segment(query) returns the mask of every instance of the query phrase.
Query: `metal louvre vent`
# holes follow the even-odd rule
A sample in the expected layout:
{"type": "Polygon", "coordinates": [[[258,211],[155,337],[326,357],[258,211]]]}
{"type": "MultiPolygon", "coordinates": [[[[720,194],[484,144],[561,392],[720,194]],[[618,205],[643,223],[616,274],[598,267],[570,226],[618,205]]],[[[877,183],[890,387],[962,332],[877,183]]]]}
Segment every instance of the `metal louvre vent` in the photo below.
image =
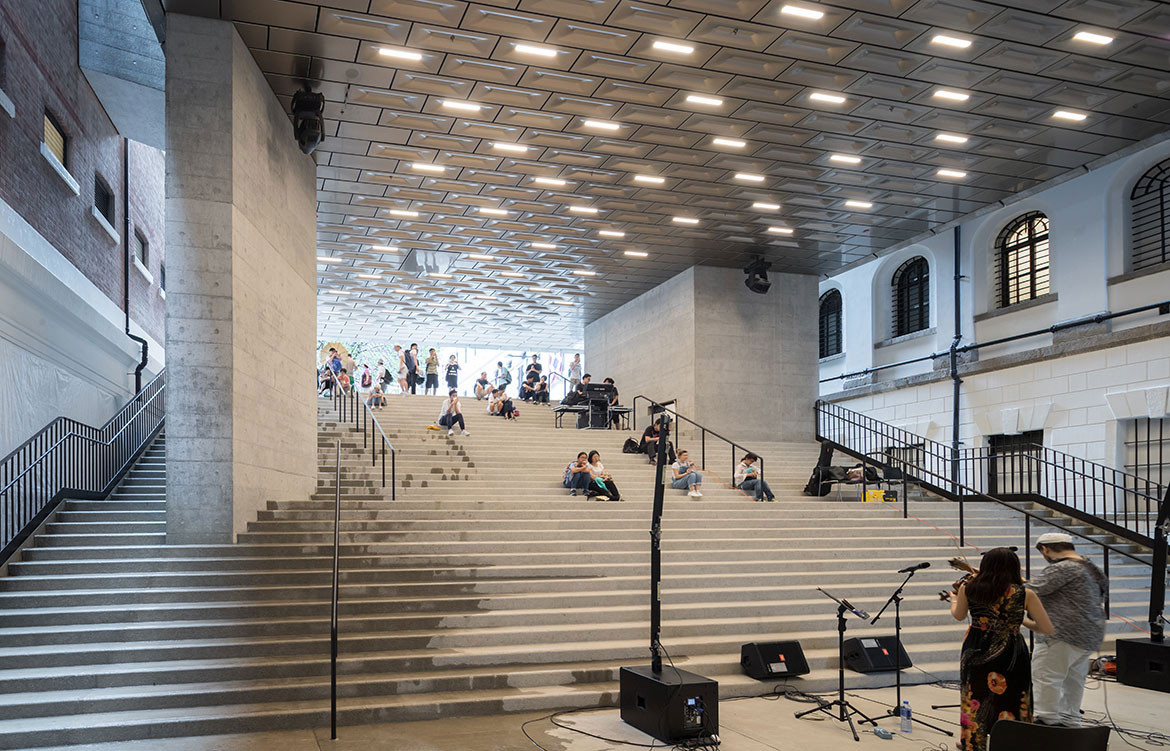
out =
{"type": "Polygon", "coordinates": [[[1131,270],[1140,270],[1170,261],[1170,158],[1152,167],[1137,181],[1131,194],[1132,240],[1131,270]]]}
{"type": "Polygon", "coordinates": [[[47,110],[44,114],[44,130],[43,139],[45,144],[61,165],[66,165],[66,140],[62,130],[53,116],[47,110]]]}
{"type": "Polygon", "coordinates": [[[1006,307],[1042,296],[1050,292],[1049,231],[1049,219],[1040,212],[1032,212],[1015,219],[1000,234],[996,242],[997,274],[997,295],[998,307],[1006,307]]]}
{"type": "Polygon", "coordinates": [[[819,306],[819,357],[823,358],[842,353],[842,296],[838,290],[833,289],[826,292],[820,297],[819,306]]]}
{"type": "Polygon", "coordinates": [[[924,330],[929,327],[929,264],[924,257],[919,256],[911,259],[901,265],[895,273],[892,280],[894,309],[892,318],[894,323],[893,336],[896,337],[924,330]]]}

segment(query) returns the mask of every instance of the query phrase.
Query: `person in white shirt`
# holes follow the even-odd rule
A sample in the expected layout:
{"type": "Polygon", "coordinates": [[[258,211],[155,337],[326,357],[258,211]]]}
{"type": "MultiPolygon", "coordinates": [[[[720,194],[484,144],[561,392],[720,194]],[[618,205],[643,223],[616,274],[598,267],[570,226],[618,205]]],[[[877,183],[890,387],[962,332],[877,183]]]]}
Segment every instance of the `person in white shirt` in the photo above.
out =
{"type": "Polygon", "coordinates": [[[595,495],[603,500],[616,501],[621,501],[620,493],[611,474],[607,472],[601,461],[599,451],[593,450],[588,455],[588,462],[593,482],[586,495],[595,495]]]}
{"type": "Polygon", "coordinates": [[[758,460],[757,456],[749,452],[743,458],[737,467],[734,476],[734,484],[742,491],[753,494],[755,502],[762,501],[766,496],[767,502],[775,502],[775,496],[766,482],[761,478],[758,468],[754,466],[754,462],[758,460]]]}
{"type": "Polygon", "coordinates": [[[462,414],[457,389],[450,389],[448,398],[444,400],[438,422],[441,427],[448,427],[448,436],[453,435],[456,423],[460,428],[463,436],[468,436],[469,432],[466,430],[464,418],[462,414]]]}
{"type": "Polygon", "coordinates": [[[689,461],[688,452],[684,450],[679,450],[677,456],[677,461],[671,465],[673,476],[672,487],[676,489],[687,489],[689,496],[693,498],[702,497],[701,489],[702,476],[694,467],[693,463],[689,461]]]}
{"type": "Polygon", "coordinates": [[[582,366],[580,353],[574,355],[574,360],[570,363],[568,371],[570,385],[575,386],[582,381],[582,366]]]}
{"type": "Polygon", "coordinates": [[[397,365],[398,369],[397,373],[398,377],[398,381],[402,394],[406,395],[408,391],[407,374],[407,368],[405,358],[405,354],[401,345],[395,345],[394,350],[398,361],[397,365]]]}

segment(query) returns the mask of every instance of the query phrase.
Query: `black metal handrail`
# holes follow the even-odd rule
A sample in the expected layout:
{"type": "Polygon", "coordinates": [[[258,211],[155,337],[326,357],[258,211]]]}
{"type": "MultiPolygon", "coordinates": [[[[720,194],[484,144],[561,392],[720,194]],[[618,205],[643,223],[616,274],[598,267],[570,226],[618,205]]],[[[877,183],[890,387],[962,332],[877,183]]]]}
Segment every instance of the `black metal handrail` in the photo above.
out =
{"type": "Polygon", "coordinates": [[[729,444],[731,451],[731,469],[729,475],[731,487],[737,487],[734,480],[737,462],[736,455],[737,450],[757,456],[760,482],[764,482],[764,458],[759,454],[734,441],[725,437],[687,417],[680,414],[672,408],[640,394],[634,397],[631,403],[631,422],[633,430],[637,431],[637,407],[639,399],[646,401],[655,414],[666,412],[672,415],[675,420],[680,420],[700,430],[700,465],[703,469],[707,469],[706,458],[706,438],[708,434],[725,443],[729,444]]]}
{"type": "MultiPolygon", "coordinates": [[[[910,482],[958,503],[959,513],[958,543],[966,546],[964,504],[972,501],[993,502],[1020,514],[1025,521],[1025,572],[1030,576],[1032,548],[1032,524],[1036,523],[1059,530],[1101,548],[1104,574],[1109,577],[1111,556],[1117,555],[1144,566],[1155,566],[1159,558],[1165,562],[1165,534],[1159,530],[1153,539],[1118,526],[1114,521],[1087,513],[1085,509],[1033,493],[1011,494],[992,493],[970,485],[973,470],[978,474],[978,463],[963,464],[960,457],[956,462],[950,447],[837,405],[818,400],[816,405],[817,439],[867,464],[900,473],[904,484],[910,482]],[[1033,501],[1099,528],[1118,537],[1152,547],[1155,552],[1153,563],[1125,549],[1064,526],[1015,505],[1021,501],[1033,501]],[[951,473],[955,463],[960,467],[959,473],[951,473]]],[[[1151,594],[1151,631],[1160,633],[1162,609],[1155,576],[1151,594]]],[[[1142,495],[1154,503],[1155,516],[1170,503],[1170,489],[1162,500],[1142,495]]],[[[903,515],[909,516],[909,497],[903,492],[903,515]]],[[[1077,475],[1085,485],[1093,473],[1082,471],[1077,475]]]]}
{"type": "Polygon", "coordinates": [[[363,438],[363,451],[368,448],[371,453],[371,467],[377,467],[381,458],[381,485],[384,489],[387,485],[386,474],[386,453],[390,453],[390,478],[391,500],[396,500],[396,451],[370,406],[354,389],[344,392],[339,389],[334,392],[334,407],[340,424],[348,424],[352,423],[355,431],[361,430],[363,438]],[[376,428],[378,435],[373,435],[376,428]]]}
{"type": "Polygon", "coordinates": [[[0,461],[0,563],[5,562],[48,517],[65,497],[96,499],[105,497],[117,484],[162,427],[165,416],[165,369],[99,429],[69,418],[58,417],[0,461]]]}

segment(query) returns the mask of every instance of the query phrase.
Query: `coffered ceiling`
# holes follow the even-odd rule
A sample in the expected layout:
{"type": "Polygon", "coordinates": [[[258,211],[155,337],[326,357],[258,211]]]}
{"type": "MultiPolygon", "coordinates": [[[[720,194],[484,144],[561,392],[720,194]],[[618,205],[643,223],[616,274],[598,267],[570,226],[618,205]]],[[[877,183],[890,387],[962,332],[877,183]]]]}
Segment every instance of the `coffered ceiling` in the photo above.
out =
{"type": "Polygon", "coordinates": [[[1148,0],[643,0],[168,0],[166,10],[231,19],[285,104],[307,75],[326,96],[327,138],[318,150],[319,324],[322,336],[554,347],[578,343],[584,325],[695,263],[738,267],[760,254],[777,270],[821,275],[1170,128],[1170,4],[1148,0]]]}

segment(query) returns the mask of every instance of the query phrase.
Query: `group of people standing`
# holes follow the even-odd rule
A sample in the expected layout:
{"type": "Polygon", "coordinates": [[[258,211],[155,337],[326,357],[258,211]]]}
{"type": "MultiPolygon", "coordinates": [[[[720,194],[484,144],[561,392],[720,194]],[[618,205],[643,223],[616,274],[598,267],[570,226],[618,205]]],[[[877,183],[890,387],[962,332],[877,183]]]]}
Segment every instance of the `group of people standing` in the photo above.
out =
{"type": "MultiPolygon", "coordinates": [[[[439,386],[440,359],[435,348],[430,348],[426,358],[422,359],[417,343],[412,343],[409,348],[404,349],[401,345],[394,345],[394,352],[397,359],[397,380],[403,394],[417,394],[417,386],[424,385],[424,395],[437,395],[439,386]]],[[[455,355],[450,355],[443,368],[448,390],[458,389],[458,375],[461,368],[455,355]]]]}
{"type": "Polygon", "coordinates": [[[1081,726],[1080,706],[1092,653],[1100,648],[1105,633],[1107,580],[1099,568],[1076,553],[1072,537],[1064,533],[1047,533],[1038,538],[1037,549],[1049,565],[1026,583],[1022,578],[1019,558],[1011,548],[995,548],[985,553],[977,573],[957,585],[951,601],[951,615],[957,620],[971,619],[961,653],[961,702],[960,707],[961,751],[986,751],[988,735],[997,720],[1013,720],[1065,727],[1081,726]],[[1020,626],[1036,632],[1036,645],[1030,657],[1020,626]]]}

